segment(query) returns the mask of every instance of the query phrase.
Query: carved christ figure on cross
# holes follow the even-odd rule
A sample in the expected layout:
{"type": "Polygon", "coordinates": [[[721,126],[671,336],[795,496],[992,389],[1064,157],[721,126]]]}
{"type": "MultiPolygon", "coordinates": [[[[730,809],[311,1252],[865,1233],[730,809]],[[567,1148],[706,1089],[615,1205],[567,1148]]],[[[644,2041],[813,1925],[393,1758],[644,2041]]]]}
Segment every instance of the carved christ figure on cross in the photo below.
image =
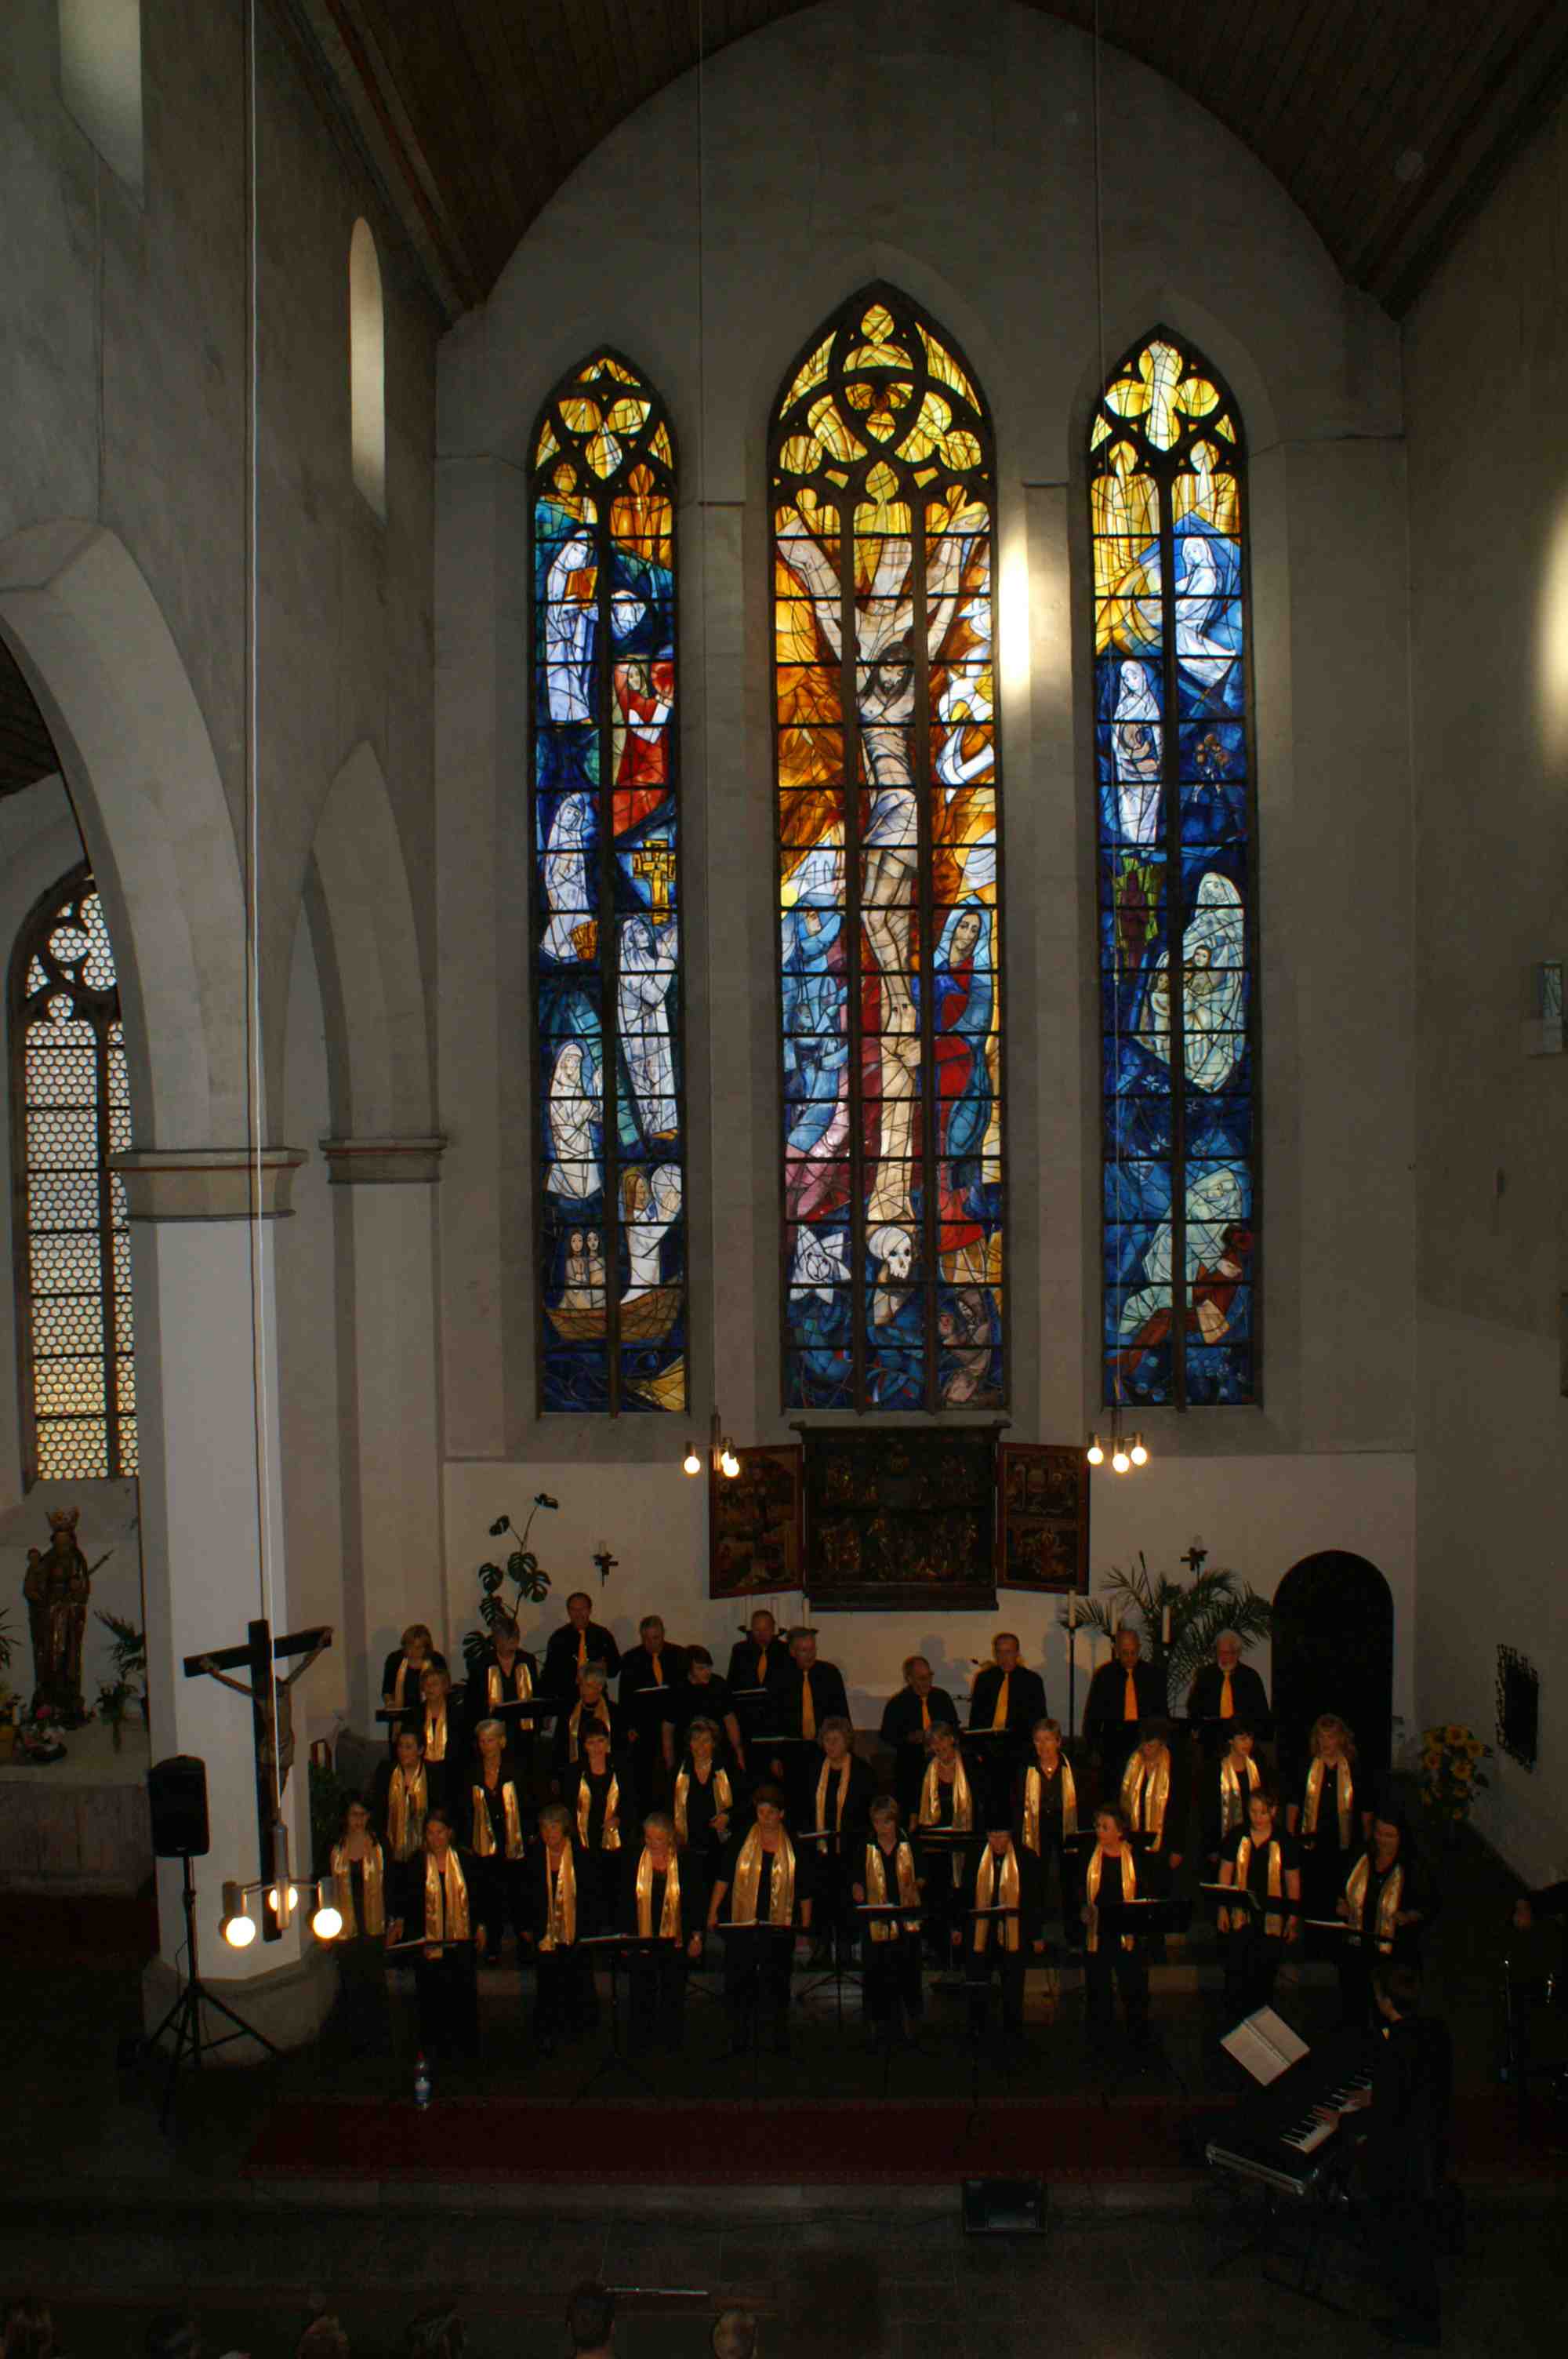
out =
{"type": "Polygon", "coordinates": [[[306,1635],[308,1649],[284,1678],[274,1677],[272,1697],[259,1696],[253,1686],[229,1676],[211,1654],[195,1658],[198,1669],[253,1702],[258,1789],[270,1820],[275,1800],[281,1800],[294,1760],[294,1740],[290,1689],[330,1644],[333,1633],[330,1625],[306,1635]]]}

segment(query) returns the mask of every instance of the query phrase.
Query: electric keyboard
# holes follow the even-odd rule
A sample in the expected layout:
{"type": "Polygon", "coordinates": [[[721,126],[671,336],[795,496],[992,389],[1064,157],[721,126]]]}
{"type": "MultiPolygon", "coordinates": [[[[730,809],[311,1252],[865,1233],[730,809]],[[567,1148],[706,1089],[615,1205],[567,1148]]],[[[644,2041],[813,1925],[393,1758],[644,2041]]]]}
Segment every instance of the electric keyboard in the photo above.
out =
{"type": "Polygon", "coordinates": [[[1328,2157],[1323,2153],[1337,2140],[1338,2128],[1317,2118],[1317,2105],[1342,2111],[1352,2096],[1370,2088],[1375,2048],[1370,2033],[1340,2033],[1302,2059],[1268,2087],[1252,2092],[1238,2107],[1234,2127],[1205,2147],[1209,2166],[1301,2199],[1315,2192],[1328,2157]]]}

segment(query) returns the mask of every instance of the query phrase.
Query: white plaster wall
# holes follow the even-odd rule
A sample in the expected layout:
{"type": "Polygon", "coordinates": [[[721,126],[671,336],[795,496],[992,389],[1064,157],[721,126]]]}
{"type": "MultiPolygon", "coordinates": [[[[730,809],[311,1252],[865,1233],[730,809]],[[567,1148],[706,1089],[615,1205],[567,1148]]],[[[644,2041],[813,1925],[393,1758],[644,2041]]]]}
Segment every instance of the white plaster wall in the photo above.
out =
{"type": "Polygon", "coordinates": [[[1418,1275],[1421,1627],[1417,1695],[1423,1720],[1459,1718],[1493,1734],[1496,1647],[1509,1644],[1531,1657],[1541,1674],[1541,1762],[1534,1776],[1500,1758],[1476,1819],[1530,1882],[1568,1874],[1568,1615],[1563,1607],[1563,1534],[1568,1519],[1568,1403],[1563,1396],[1563,1302],[1568,1288],[1568,1060],[1525,1055],[1530,963],[1568,954],[1568,412],[1562,397],[1568,355],[1568,112],[1560,109],[1493,196],[1410,319],[1404,353],[1410,422],[1412,691],[1418,831],[1415,1037],[1420,1131],[1418,1275]]]}
{"type": "MultiPolygon", "coordinates": [[[[529,1541],[554,1584],[544,1607],[523,1611],[524,1643],[538,1647],[565,1618],[565,1594],[582,1587],[622,1647],[634,1643],[642,1614],[660,1611],[674,1639],[707,1643],[721,1666],[754,1601],[708,1598],[706,1477],[685,1477],[676,1447],[665,1464],[624,1467],[612,1481],[578,1462],[448,1463],[445,1489],[448,1652],[477,1621],[477,1566],[503,1560],[511,1540],[490,1538],[489,1525],[504,1510],[520,1529],[539,1490],[559,1500],[559,1511],[537,1514],[529,1541]],[[592,1556],[605,1542],[620,1561],[603,1589],[592,1556]]],[[[1241,1466],[1157,1458],[1136,1476],[1094,1475],[1091,1488],[1092,1589],[1114,1568],[1131,1569],[1141,1549],[1152,1568],[1184,1577],[1178,1560],[1195,1538],[1266,1596],[1302,1557],[1333,1548],[1366,1556],[1389,1580],[1395,1608],[1394,1712],[1410,1720],[1414,1689],[1415,1504],[1412,1457],[1401,1452],[1250,1460],[1241,1466]]],[[[1017,1629],[1028,1661],[1043,1670],[1052,1709],[1066,1718],[1067,1660],[1057,1601],[1003,1592],[993,1613],[821,1614],[821,1652],[843,1669],[858,1725],[875,1724],[910,1651],[927,1653],[945,1685],[966,1684],[971,1659],[988,1659],[996,1628],[1017,1629]]],[[[1080,1720],[1092,1658],[1087,1636],[1080,1637],[1076,1704],[1080,1720]]],[[[784,1623],[800,1617],[799,1593],[767,1600],[784,1623]]],[[[1271,1658],[1266,1645],[1250,1656],[1267,1680],[1271,1658]]]]}

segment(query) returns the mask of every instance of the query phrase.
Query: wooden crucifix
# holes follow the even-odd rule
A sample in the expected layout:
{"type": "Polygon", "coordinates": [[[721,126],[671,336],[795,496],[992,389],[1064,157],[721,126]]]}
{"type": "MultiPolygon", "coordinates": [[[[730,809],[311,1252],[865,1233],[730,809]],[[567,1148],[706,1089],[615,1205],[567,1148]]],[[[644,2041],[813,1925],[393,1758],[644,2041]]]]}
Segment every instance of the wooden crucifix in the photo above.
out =
{"type": "MultiPolygon", "coordinates": [[[[183,1669],[186,1677],[210,1676],[252,1701],[257,1811],[259,1875],[265,1889],[275,1873],[273,1829],[293,1761],[294,1745],[290,1689],[332,1641],[331,1625],[319,1625],[274,1639],[266,1619],[249,1622],[247,1644],[184,1658],[183,1669]],[[284,1679],[274,1674],[274,1661],[300,1657],[284,1679]],[[227,1675],[236,1669],[248,1669],[248,1681],[227,1675]]],[[[264,1940],[277,1940],[285,1930],[265,1896],[261,1914],[264,1940]]]]}

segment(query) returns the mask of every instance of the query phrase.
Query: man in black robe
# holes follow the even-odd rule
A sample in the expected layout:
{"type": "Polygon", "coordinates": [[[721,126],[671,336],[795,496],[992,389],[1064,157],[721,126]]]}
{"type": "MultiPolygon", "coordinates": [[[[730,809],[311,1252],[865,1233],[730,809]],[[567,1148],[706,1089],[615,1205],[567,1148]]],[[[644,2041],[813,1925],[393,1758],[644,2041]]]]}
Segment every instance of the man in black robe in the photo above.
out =
{"type": "Polygon", "coordinates": [[[781,1788],[764,1783],[754,1796],[755,1825],[731,1836],[708,1900],[708,1930],[734,1925],[725,1943],[725,1994],[730,2019],[731,2054],[748,2053],[753,2030],[766,2023],[774,2053],[789,2053],[788,2010],[791,1969],[796,1935],[809,1934],[813,1903],[812,1865],[805,1851],[795,1851],[784,1827],[784,1798],[781,1788]],[[773,1877],[785,1873],[794,1861],[794,1902],[783,1923],[774,1924],[773,1877]],[[738,1890],[738,1881],[753,1882],[753,1890],[738,1890]]]}
{"type": "Polygon", "coordinates": [[[686,1677],[685,1651],[667,1644],[662,1617],[650,1614],[639,1625],[639,1643],[622,1657],[619,1694],[624,1737],[641,1809],[647,1811],[661,1795],[665,1785],[666,1729],[673,1712],[676,1692],[686,1677]]]}
{"type": "Polygon", "coordinates": [[[650,1959],[634,1961],[630,1973],[630,2023],[633,2049],[659,2048],[676,2053],[684,2047],[684,2020],[687,1969],[701,1957],[707,1887],[676,1850],[673,1820],[658,1811],[643,1820],[642,1844],[630,1846],[618,1904],[618,1930],[645,1938],[658,1938],[668,1930],[673,1946],[650,1959]],[[667,1909],[672,1874],[678,1890],[667,1909]]]}
{"type": "Polygon", "coordinates": [[[903,1663],[903,1687],[887,1701],[881,1725],[881,1741],[894,1756],[894,1788],[901,1818],[907,1825],[916,1813],[926,1764],[930,1731],[935,1721],[946,1721],[957,1726],[960,1716],[950,1694],[935,1684],[931,1663],[923,1656],[912,1656],[903,1663]]]}
{"type": "Polygon", "coordinates": [[[1094,1671],[1084,1712],[1084,1734],[1089,1750],[1100,1756],[1100,1795],[1113,1800],[1119,1796],[1125,1764],[1139,1741],[1140,1723],[1165,1715],[1164,1682],[1155,1667],[1142,1659],[1141,1643],[1136,1631],[1123,1626],[1115,1637],[1112,1660],[1094,1671]]]}
{"type": "Polygon", "coordinates": [[[749,1636],[738,1640],[731,1648],[727,1678],[730,1688],[749,1699],[752,1690],[768,1690],[766,1700],[754,1702],[748,1700],[741,1718],[748,1734],[753,1726],[766,1733],[775,1733],[764,1714],[774,1694],[791,1683],[794,1669],[788,1646],[778,1631],[773,1613],[761,1607],[752,1614],[749,1636]]]}
{"type": "Polygon", "coordinates": [[[598,2007],[591,1970],[578,1943],[592,1928],[582,1913],[582,1856],[573,1838],[571,1819],[564,1805],[550,1802],[539,1813],[539,1842],[530,1849],[524,1863],[524,1881],[528,1917],[527,1946],[535,1962],[535,2039],[542,2054],[552,2056],[560,2038],[576,2039],[596,2021],[598,2007]]]}
{"type": "Polygon", "coordinates": [[[971,1687],[970,1732],[985,1732],[986,1741],[968,1748],[986,1778],[988,1812],[999,1819],[1006,1814],[1017,1768],[1030,1752],[1030,1734],[1036,1721],[1047,1713],[1046,1693],[1041,1676],[1021,1664],[1021,1644],[1015,1633],[1000,1632],[993,1639],[993,1660],[977,1670],[971,1687]]]}
{"type": "Polygon", "coordinates": [[[1269,1734],[1271,1725],[1268,1694],[1259,1671],[1241,1660],[1242,1641],[1236,1631],[1222,1631],[1216,1642],[1214,1662],[1202,1666],[1194,1678],[1187,1699],[1187,1717],[1209,1761],[1217,1761],[1227,1745],[1230,1722],[1239,1718],[1251,1724],[1260,1742],[1269,1734]]]}
{"type": "Polygon", "coordinates": [[[542,1684],[547,1693],[566,1703],[575,1700],[578,1670],[591,1663],[603,1669],[608,1679],[613,1679],[620,1669],[620,1651],[611,1632],[592,1621],[592,1600],[586,1592],[571,1593],[567,1600],[568,1622],[549,1637],[546,1646],[542,1684]]]}

